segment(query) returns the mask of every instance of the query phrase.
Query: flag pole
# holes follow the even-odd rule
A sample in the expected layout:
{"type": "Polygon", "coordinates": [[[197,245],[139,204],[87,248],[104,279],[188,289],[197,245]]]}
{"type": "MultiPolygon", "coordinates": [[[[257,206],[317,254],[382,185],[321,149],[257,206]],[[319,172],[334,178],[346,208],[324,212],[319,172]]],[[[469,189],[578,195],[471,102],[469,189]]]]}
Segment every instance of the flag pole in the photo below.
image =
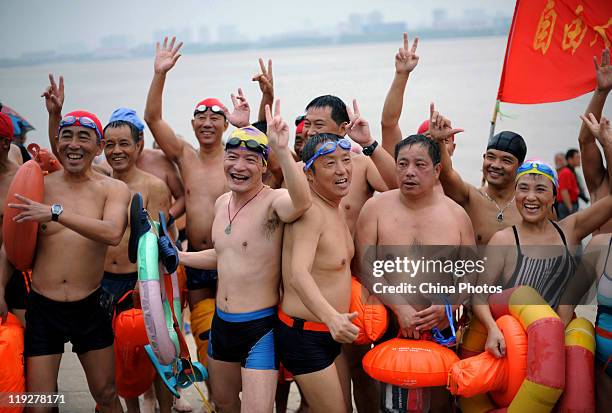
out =
{"type": "Polygon", "coordinates": [[[496,100],[493,113],[492,118],[490,122],[490,126],[489,139],[493,137],[495,132],[496,122],[498,116],[500,104],[500,100],[496,100]]]}

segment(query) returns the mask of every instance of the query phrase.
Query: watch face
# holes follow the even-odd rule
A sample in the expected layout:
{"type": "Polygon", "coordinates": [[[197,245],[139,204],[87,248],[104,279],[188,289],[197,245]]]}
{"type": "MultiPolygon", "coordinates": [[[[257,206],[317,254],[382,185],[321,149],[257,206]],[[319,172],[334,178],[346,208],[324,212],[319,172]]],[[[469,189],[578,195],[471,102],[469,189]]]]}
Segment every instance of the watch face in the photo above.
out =
{"type": "Polygon", "coordinates": [[[53,204],[51,210],[53,214],[59,214],[62,210],[62,209],[61,205],[55,204],[53,204]]]}

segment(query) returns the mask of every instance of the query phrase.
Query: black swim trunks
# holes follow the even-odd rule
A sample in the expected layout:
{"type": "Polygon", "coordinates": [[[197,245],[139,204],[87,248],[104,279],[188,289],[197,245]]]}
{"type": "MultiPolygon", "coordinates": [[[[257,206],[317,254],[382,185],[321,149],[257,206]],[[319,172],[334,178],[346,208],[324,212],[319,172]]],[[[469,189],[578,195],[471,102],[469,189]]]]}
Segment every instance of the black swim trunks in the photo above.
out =
{"type": "Polygon", "coordinates": [[[14,270],[5,288],[5,301],[9,309],[13,310],[15,309],[22,310],[26,309],[27,303],[27,299],[30,288],[30,282],[28,274],[18,270],[14,270]]]}
{"type": "Polygon", "coordinates": [[[74,353],[81,354],[94,350],[102,349],[111,346],[114,340],[111,317],[112,305],[110,298],[102,289],[98,289],[82,300],[71,302],[60,302],[49,299],[31,290],[26,313],[26,321],[24,355],[29,357],[64,353],[64,343],[71,341],[74,353]]]}
{"type": "Polygon", "coordinates": [[[276,336],[276,347],[280,361],[286,369],[294,375],[308,374],[322,370],[330,366],[341,353],[341,343],[335,341],[323,323],[306,322],[297,318],[292,318],[279,310],[279,323],[276,336]],[[310,330],[310,326],[317,326],[316,331],[310,330]]]}
{"type": "Polygon", "coordinates": [[[274,338],[278,320],[275,306],[247,313],[226,313],[217,308],[213,317],[208,349],[208,355],[214,360],[239,363],[245,368],[259,370],[278,370],[278,360],[276,356],[274,338]]]}
{"type": "Polygon", "coordinates": [[[107,272],[105,271],[101,282],[101,286],[105,292],[112,296],[113,305],[116,305],[119,300],[129,291],[134,290],[138,279],[138,273],[136,272],[119,274],[107,272]]]}
{"type": "MultiPolygon", "coordinates": [[[[207,270],[197,269],[185,266],[186,275],[187,279],[187,286],[188,290],[195,290],[208,288],[209,289],[213,289],[216,287],[217,283],[218,274],[216,270],[207,270]]],[[[188,251],[191,252],[197,251],[191,247],[191,245],[188,245],[188,251]]]]}

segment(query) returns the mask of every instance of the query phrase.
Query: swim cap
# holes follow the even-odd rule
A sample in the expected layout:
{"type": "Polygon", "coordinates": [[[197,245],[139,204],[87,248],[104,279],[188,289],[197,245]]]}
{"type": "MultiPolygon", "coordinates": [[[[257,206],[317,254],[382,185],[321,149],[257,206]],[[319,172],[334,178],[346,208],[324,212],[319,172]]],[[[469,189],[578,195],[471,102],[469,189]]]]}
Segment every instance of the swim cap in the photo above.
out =
{"type": "Polygon", "coordinates": [[[116,121],[124,121],[130,123],[136,127],[139,132],[143,132],[144,128],[144,124],[138,117],[136,113],[133,109],[125,108],[122,107],[115,110],[111,115],[108,122],[109,124],[116,121]]]}
{"type": "Polygon", "coordinates": [[[194,109],[194,114],[205,112],[205,110],[201,110],[201,106],[206,106],[206,110],[209,108],[214,112],[221,114],[225,117],[225,112],[227,112],[227,108],[223,105],[219,99],[215,98],[207,98],[197,103],[194,109]],[[219,112],[213,110],[214,105],[218,107],[222,110],[219,112]]]}
{"type": "Polygon", "coordinates": [[[519,134],[509,131],[503,131],[490,138],[487,146],[487,150],[492,149],[498,150],[512,154],[518,159],[519,163],[523,163],[527,150],[524,139],[519,134]]]}
{"type": "Polygon", "coordinates": [[[83,117],[91,119],[94,123],[97,129],[97,134],[102,141],[104,138],[104,132],[100,121],[96,115],[90,112],[85,111],[81,110],[77,110],[69,113],[65,115],[60,122],[59,132],[63,127],[74,126],[81,126],[92,129],[94,129],[87,125],[82,125],[78,119],[83,117]],[[65,124],[62,126],[66,119],[72,117],[76,118],[75,122],[69,124],[65,124]]]}
{"type": "Polygon", "coordinates": [[[303,119],[297,126],[296,131],[296,135],[301,134],[302,134],[304,126],[305,121],[303,119]]]}
{"type": "Polygon", "coordinates": [[[417,131],[417,134],[422,134],[428,131],[430,122],[429,119],[426,119],[426,120],[422,122],[417,131]]]}
{"type": "Polygon", "coordinates": [[[8,138],[12,140],[14,137],[14,130],[12,121],[9,115],[8,115],[4,113],[0,113],[0,136],[3,137],[8,138]]]}
{"type": "Polygon", "coordinates": [[[520,166],[517,171],[516,180],[518,180],[522,176],[528,174],[537,174],[542,175],[546,177],[551,180],[555,188],[559,187],[558,186],[558,180],[556,172],[550,165],[541,161],[533,160],[529,160],[520,166]]]}

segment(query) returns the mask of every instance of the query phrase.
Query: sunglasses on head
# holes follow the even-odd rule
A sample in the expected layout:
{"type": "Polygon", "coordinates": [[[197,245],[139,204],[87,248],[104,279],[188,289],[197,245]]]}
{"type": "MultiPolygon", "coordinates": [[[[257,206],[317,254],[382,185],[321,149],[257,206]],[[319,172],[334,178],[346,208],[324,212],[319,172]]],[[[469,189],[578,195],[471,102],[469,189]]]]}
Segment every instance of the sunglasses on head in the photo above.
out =
{"type": "Polygon", "coordinates": [[[75,125],[78,122],[82,126],[91,129],[95,131],[100,141],[104,140],[103,139],[101,133],[98,128],[95,122],[91,118],[83,116],[83,117],[70,116],[66,116],[59,122],[59,129],[66,127],[75,125]]]}
{"type": "Polygon", "coordinates": [[[228,140],[226,144],[226,149],[235,149],[240,147],[241,145],[245,147],[250,150],[260,154],[266,159],[268,155],[268,148],[264,145],[253,139],[244,140],[237,137],[233,137],[228,140]]]}
{"type": "Polygon", "coordinates": [[[216,105],[209,106],[205,105],[201,105],[197,106],[194,112],[194,116],[195,116],[200,113],[204,113],[210,109],[212,113],[217,114],[223,115],[225,118],[225,113],[223,109],[220,106],[216,105]]]}
{"type": "Polygon", "coordinates": [[[322,156],[327,155],[334,152],[339,145],[342,150],[351,151],[351,144],[349,140],[345,138],[335,141],[329,141],[324,143],[320,146],[312,157],[305,163],[304,168],[304,172],[311,168],[316,159],[322,156]]]}

